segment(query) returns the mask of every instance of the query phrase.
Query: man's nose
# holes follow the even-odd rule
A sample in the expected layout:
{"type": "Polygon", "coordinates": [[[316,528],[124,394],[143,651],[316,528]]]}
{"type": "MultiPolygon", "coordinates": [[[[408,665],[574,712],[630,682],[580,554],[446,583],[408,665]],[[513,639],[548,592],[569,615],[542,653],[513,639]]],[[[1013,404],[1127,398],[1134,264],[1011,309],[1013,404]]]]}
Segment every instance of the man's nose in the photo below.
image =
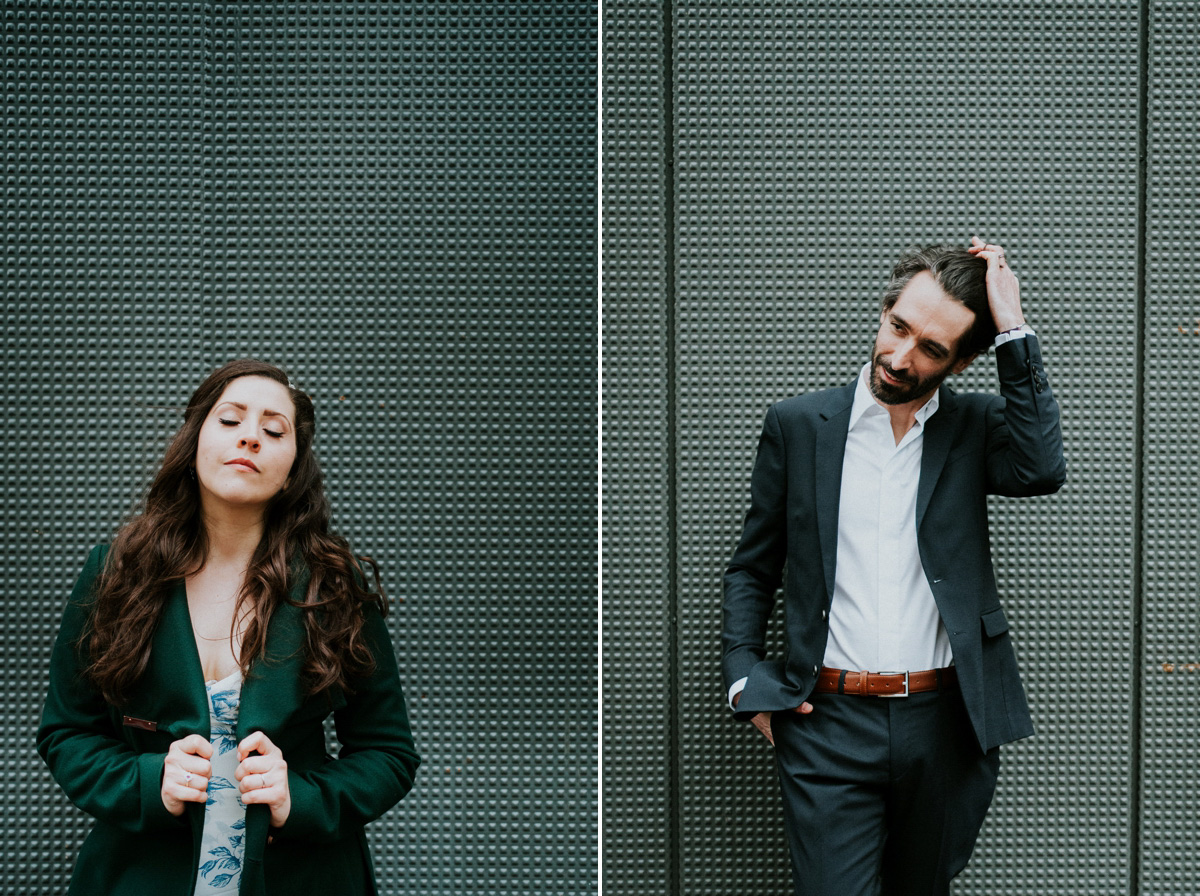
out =
{"type": "Polygon", "coordinates": [[[892,368],[898,370],[906,369],[910,364],[912,353],[914,349],[914,344],[910,341],[905,341],[893,351],[891,361],[892,368]]]}

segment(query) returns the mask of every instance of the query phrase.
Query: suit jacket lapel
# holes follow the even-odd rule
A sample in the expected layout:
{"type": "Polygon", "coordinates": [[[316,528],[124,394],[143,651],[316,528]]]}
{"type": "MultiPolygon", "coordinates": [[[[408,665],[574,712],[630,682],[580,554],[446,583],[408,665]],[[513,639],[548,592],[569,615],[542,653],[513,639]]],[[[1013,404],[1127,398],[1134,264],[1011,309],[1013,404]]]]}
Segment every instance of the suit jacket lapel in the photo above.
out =
{"type": "Polygon", "coordinates": [[[828,600],[832,601],[836,566],[836,553],[838,537],[838,512],[843,463],[850,415],[857,379],[846,387],[835,392],[826,408],[820,411],[821,421],[818,426],[815,462],[815,499],[818,521],[818,529],[828,600]]]}
{"type": "Polygon", "coordinates": [[[949,453],[957,427],[957,402],[953,393],[944,387],[940,389],[938,410],[927,420],[923,438],[922,457],[916,504],[916,526],[919,531],[926,510],[949,453]]]}

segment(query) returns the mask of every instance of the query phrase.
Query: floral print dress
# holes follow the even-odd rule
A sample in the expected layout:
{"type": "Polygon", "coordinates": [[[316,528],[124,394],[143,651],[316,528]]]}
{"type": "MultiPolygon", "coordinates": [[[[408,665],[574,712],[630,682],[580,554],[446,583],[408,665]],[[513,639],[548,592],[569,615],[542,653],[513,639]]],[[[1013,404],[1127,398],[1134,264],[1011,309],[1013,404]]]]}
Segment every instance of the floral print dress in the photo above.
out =
{"type": "Polygon", "coordinates": [[[240,700],[241,672],[237,670],[223,680],[205,682],[210,707],[212,756],[201,848],[201,858],[194,892],[195,896],[210,896],[214,894],[236,894],[239,888],[244,850],[245,828],[245,810],[234,774],[238,764],[237,756],[236,725],[240,700]]]}

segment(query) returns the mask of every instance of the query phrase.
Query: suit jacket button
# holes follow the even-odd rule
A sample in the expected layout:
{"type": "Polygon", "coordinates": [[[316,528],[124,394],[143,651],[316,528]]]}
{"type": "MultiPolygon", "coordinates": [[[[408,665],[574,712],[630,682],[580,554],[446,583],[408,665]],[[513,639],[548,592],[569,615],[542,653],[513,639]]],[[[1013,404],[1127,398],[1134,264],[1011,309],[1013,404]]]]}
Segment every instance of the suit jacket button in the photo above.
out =
{"type": "Polygon", "coordinates": [[[819,666],[815,665],[814,664],[813,671],[813,675],[817,675],[819,671],[819,666]]]}

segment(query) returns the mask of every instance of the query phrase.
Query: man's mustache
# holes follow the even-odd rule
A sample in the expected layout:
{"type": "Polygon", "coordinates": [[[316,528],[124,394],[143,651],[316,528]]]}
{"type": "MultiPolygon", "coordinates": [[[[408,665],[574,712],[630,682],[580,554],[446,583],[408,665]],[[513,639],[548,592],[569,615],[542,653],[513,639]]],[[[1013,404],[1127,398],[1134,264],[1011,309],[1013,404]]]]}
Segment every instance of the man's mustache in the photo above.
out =
{"type": "Polygon", "coordinates": [[[917,381],[917,377],[911,374],[898,372],[879,357],[876,357],[876,363],[886,371],[888,375],[897,380],[910,385],[914,385],[917,381]]]}

